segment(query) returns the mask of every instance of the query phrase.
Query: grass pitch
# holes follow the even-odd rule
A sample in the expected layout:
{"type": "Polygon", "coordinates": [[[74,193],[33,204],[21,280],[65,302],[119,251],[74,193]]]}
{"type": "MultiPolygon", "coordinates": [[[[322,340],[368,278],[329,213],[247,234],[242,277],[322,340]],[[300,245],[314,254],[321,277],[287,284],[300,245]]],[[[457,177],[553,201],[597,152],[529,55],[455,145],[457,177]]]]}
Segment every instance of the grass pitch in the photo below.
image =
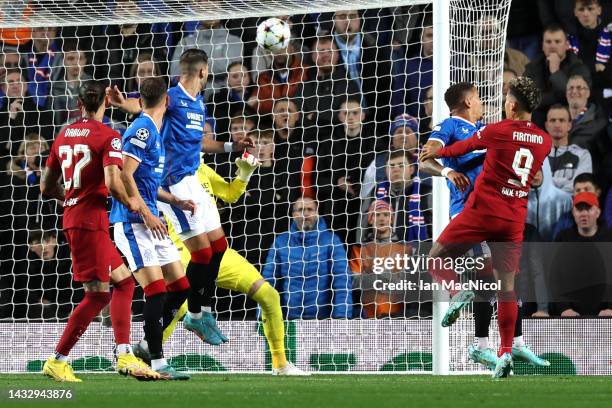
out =
{"type": "Polygon", "coordinates": [[[609,407],[612,400],[612,377],[518,376],[496,382],[487,376],[460,376],[436,377],[425,375],[317,375],[309,377],[278,378],[267,375],[193,375],[191,380],[182,382],[140,382],[113,374],[78,375],[84,383],[68,385],[56,383],[40,375],[23,375],[0,375],[0,407],[85,407],[90,408],[137,407],[151,408],[256,407],[310,408],[321,407],[360,407],[375,408],[398,407],[493,407],[497,408],[506,407],[609,407]],[[74,397],[70,400],[9,400],[9,390],[26,389],[48,389],[53,388],[70,388],[74,397]]]}

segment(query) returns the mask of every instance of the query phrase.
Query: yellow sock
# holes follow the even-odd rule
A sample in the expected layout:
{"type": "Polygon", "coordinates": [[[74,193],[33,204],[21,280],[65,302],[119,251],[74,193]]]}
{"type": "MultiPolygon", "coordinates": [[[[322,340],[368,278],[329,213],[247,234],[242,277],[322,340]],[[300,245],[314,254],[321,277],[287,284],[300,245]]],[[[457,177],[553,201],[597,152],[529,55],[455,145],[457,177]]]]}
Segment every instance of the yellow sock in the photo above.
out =
{"type": "Polygon", "coordinates": [[[284,325],[282,316],[282,312],[280,304],[280,297],[278,293],[270,284],[266,282],[258,289],[252,297],[260,306],[262,310],[262,319],[265,335],[271,352],[273,368],[283,368],[287,363],[284,345],[284,325]]]}

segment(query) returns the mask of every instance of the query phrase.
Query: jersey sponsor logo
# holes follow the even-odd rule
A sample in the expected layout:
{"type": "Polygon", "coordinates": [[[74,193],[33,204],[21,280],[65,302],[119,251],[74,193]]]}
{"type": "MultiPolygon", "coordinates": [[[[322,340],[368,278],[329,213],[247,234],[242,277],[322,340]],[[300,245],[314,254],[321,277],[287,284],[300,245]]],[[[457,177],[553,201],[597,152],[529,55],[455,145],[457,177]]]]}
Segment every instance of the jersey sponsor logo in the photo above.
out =
{"type": "Polygon", "coordinates": [[[142,141],[146,141],[148,138],[150,134],[148,129],[144,128],[141,128],[137,130],[135,134],[138,139],[142,141]]]}
{"type": "Polygon", "coordinates": [[[113,138],[111,142],[111,147],[116,150],[121,150],[122,146],[121,140],[118,138],[113,138]]]}
{"type": "Polygon", "coordinates": [[[204,121],[204,115],[202,114],[197,113],[193,112],[187,112],[187,118],[193,121],[197,121],[202,122],[204,121]]]}
{"type": "Polygon", "coordinates": [[[528,192],[521,190],[517,190],[505,187],[502,187],[501,193],[506,196],[511,197],[522,198],[527,196],[528,192]]]}
{"type": "Polygon", "coordinates": [[[462,126],[461,130],[463,134],[468,134],[469,132],[469,130],[467,128],[463,127],[462,126]]]}
{"type": "Polygon", "coordinates": [[[76,205],[78,202],[78,197],[74,197],[64,201],[64,207],[70,207],[76,205]]]}
{"type": "Polygon", "coordinates": [[[86,137],[90,134],[90,129],[69,128],[65,130],[64,136],[67,137],[86,137]]]}

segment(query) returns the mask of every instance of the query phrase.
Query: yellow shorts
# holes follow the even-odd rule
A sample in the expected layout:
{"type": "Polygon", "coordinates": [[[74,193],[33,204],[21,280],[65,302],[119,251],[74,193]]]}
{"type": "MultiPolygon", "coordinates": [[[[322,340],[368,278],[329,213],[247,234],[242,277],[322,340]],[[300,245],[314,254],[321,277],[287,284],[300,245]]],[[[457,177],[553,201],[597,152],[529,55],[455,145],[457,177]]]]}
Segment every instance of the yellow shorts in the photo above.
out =
{"type": "Polygon", "coordinates": [[[228,248],[225,253],[222,259],[218,276],[216,283],[218,287],[242,293],[247,294],[254,283],[259,280],[263,279],[259,271],[235,250],[228,248]]]}

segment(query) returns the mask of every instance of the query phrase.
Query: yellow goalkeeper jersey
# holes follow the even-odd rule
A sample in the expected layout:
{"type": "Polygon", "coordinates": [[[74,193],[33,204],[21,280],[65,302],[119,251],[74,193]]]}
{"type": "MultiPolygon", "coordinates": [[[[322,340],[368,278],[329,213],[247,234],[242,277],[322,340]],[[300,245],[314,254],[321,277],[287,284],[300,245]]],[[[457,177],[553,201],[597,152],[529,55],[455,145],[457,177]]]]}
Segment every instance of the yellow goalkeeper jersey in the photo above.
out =
{"type": "MultiPolygon", "coordinates": [[[[210,196],[218,198],[227,203],[234,203],[243,195],[247,188],[247,184],[238,178],[234,178],[231,182],[227,182],[224,178],[219,175],[210,167],[206,164],[202,162],[199,167],[196,174],[200,183],[210,196]]],[[[187,265],[190,259],[190,254],[172,227],[171,223],[167,222],[169,236],[177,247],[179,251],[183,265],[187,265]]]]}

